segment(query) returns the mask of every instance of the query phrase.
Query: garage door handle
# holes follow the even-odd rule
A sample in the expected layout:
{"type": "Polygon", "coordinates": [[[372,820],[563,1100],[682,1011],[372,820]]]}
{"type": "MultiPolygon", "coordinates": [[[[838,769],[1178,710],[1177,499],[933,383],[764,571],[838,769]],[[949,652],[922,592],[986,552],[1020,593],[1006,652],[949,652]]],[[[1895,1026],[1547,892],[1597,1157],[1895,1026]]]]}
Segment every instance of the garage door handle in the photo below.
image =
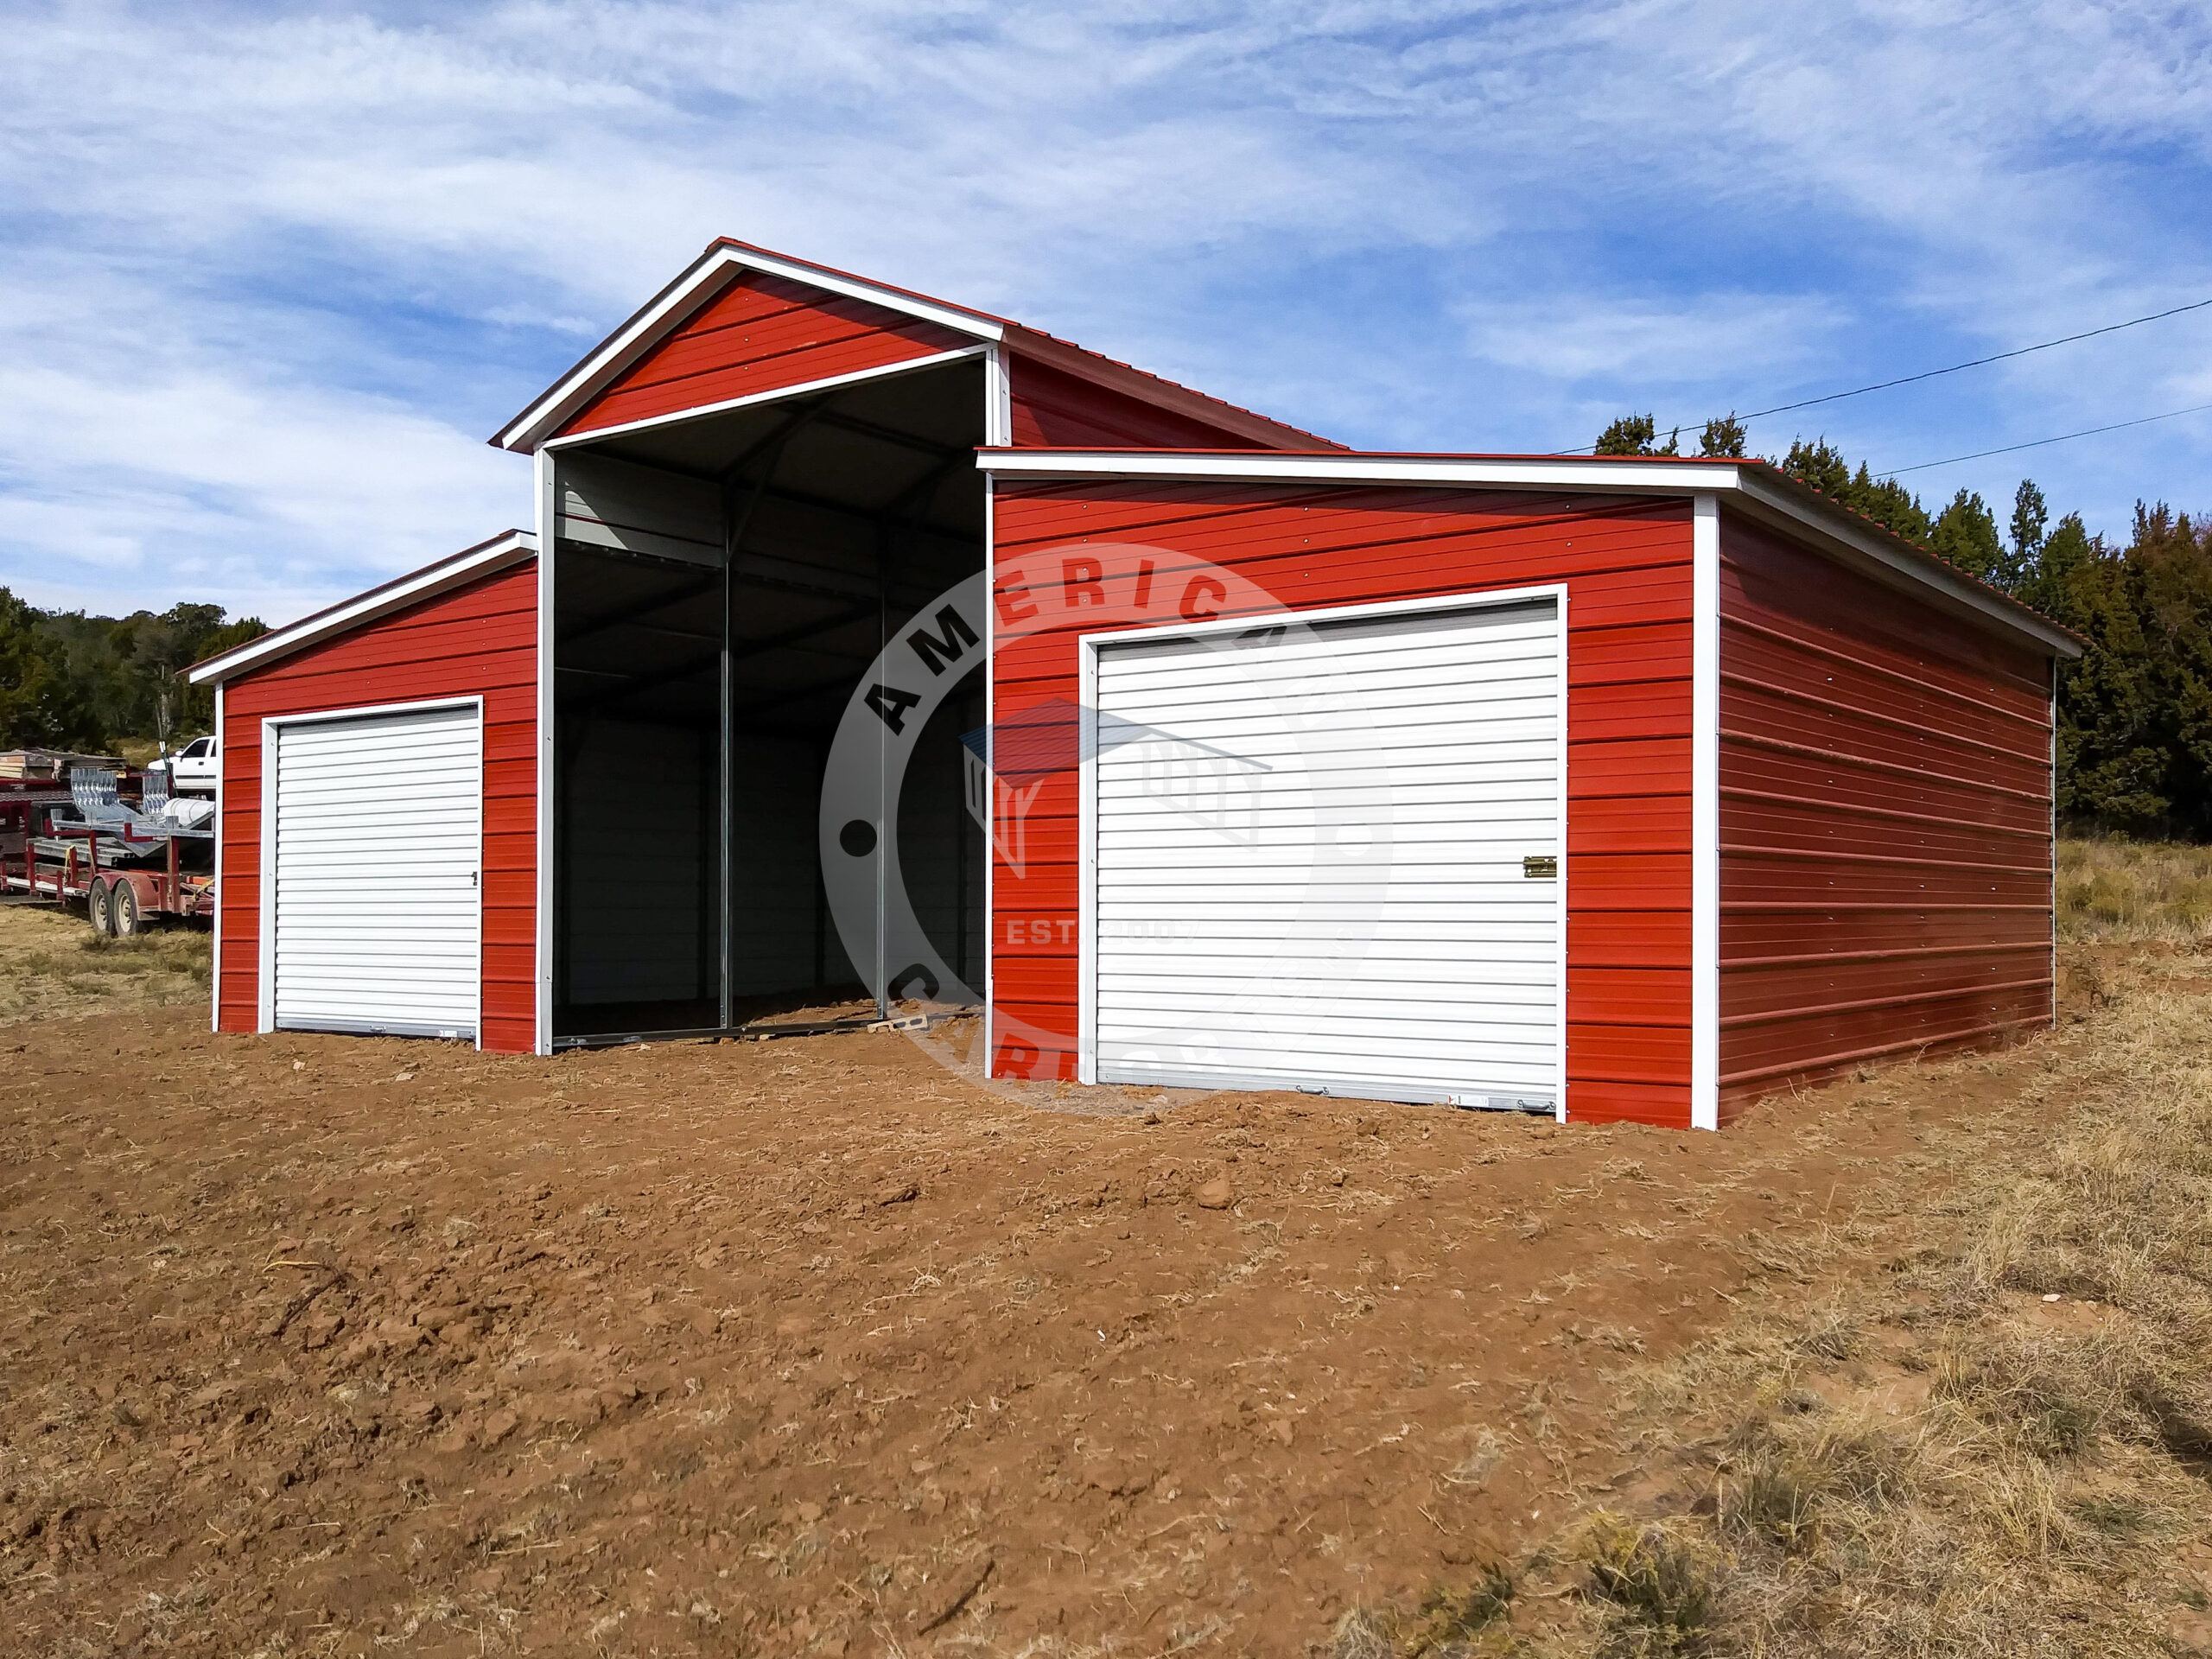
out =
{"type": "Polygon", "coordinates": [[[1558,860],[1556,855],[1534,855],[1524,856],[1522,861],[1524,877],[1531,879],[1556,879],[1558,873],[1558,860]]]}

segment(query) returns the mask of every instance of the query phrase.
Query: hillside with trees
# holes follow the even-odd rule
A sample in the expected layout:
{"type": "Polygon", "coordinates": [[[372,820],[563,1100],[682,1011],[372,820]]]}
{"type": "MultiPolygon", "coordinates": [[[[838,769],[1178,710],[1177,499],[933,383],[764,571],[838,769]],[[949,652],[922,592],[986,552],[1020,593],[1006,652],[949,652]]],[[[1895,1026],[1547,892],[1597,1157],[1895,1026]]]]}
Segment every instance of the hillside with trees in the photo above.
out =
{"type": "Polygon", "coordinates": [[[124,745],[162,743],[210,728],[213,713],[212,688],[190,686],[181,672],[193,662],[267,632],[258,618],[226,621],[222,607],[185,603],[158,613],[144,610],[120,619],[40,610],[0,587],[0,749],[35,747],[105,753],[124,745]]]}
{"type": "MultiPolygon", "coordinates": [[[[1962,489],[1934,512],[1897,480],[1877,478],[1822,439],[1796,441],[1774,465],[1815,490],[2029,604],[2082,636],[2088,645],[2082,660],[2062,666],[2059,703],[2059,813],[2074,828],[2139,836],[2212,839],[2212,519],[2138,502],[2131,536],[2123,545],[2088,531],[2078,512],[2053,519],[2042,489],[2023,479],[2004,526],[1979,494],[1962,489]]],[[[1661,444],[1651,416],[1617,419],[1597,440],[1597,454],[1681,454],[1679,430],[1661,444]]],[[[1706,423],[1696,453],[1707,457],[1745,457],[1745,432],[1730,418],[1706,423]]]]}

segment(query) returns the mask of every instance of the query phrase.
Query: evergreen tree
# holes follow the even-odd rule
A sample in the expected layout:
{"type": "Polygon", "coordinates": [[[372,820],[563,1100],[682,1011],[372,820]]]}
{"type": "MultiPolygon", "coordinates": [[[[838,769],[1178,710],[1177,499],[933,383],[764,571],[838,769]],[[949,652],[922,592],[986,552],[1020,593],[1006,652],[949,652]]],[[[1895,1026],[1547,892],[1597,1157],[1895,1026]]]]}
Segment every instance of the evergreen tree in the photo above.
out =
{"type": "Polygon", "coordinates": [[[2049,533],[2037,571],[2023,590],[2088,641],[2085,655],[2063,671],[2059,709],[2060,812],[2077,823],[2142,835],[2212,836],[2212,525],[2200,526],[2162,505],[2138,509],[2132,543],[2118,550],[2084,533],[2078,516],[2068,515],[2049,533]]]}
{"type": "Polygon", "coordinates": [[[1678,453],[1679,428],[1671,432],[1663,449],[1656,445],[1656,420],[1651,414],[1637,416],[1623,416],[1614,421],[1599,437],[1593,453],[1599,456],[1673,455],[1678,453]]]}
{"type": "Polygon", "coordinates": [[[1928,550],[1974,575],[2001,586],[2011,586],[2012,570],[1999,540],[1994,519],[1980,495],[1962,488],[1930,526],[1927,539],[1928,550]]]}
{"type": "Polygon", "coordinates": [[[1910,540],[1925,543],[1930,525],[1916,498],[1892,479],[1874,480],[1864,461],[1859,464],[1854,475],[1846,457],[1822,437],[1809,444],[1801,439],[1795,440],[1780,464],[1782,470],[1842,505],[1860,513],[1910,540]]]}
{"type": "Polygon", "coordinates": [[[1924,545],[1930,531],[1929,521],[1917,498],[1893,479],[1873,480],[1866,463],[1861,461],[1844,498],[1846,504],[1906,539],[1924,545]]]}
{"type": "Polygon", "coordinates": [[[2071,627],[2069,587],[2072,572],[2107,552],[2101,537],[2092,537],[2078,513],[2069,513],[2044,536],[2015,594],[2024,602],[2071,627]]]}
{"type": "Polygon", "coordinates": [[[1745,427],[1732,413],[1728,416],[1707,421],[1700,435],[1700,455],[1707,458],[1744,458],[1746,453],[1747,433],[1745,427]]]}
{"type": "Polygon", "coordinates": [[[1845,504],[1853,481],[1849,465],[1845,457],[1822,437],[1810,444],[1796,438],[1780,464],[1781,470],[1831,499],[1845,504]]]}
{"type": "Polygon", "coordinates": [[[2024,581],[2038,564],[2045,539],[2048,514],[2044,496],[2032,480],[2023,479],[2018,488],[2011,522],[2012,555],[2016,582],[2024,581]]]}

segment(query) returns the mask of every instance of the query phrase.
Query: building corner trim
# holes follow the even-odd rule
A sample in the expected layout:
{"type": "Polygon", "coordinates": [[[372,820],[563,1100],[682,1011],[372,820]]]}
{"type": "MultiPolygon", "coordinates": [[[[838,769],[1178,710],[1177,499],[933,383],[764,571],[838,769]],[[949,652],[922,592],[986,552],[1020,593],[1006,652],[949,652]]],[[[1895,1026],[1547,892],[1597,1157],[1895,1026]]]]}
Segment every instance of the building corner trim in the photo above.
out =
{"type": "Polygon", "coordinates": [[[556,456],[542,447],[533,455],[537,537],[536,657],[535,782],[533,947],[533,1051],[541,1057],[552,1054],[553,823],[555,740],[554,664],[554,575],[557,556],[556,456]]]}
{"type": "Polygon", "coordinates": [[[1701,493],[1694,497],[1692,527],[1693,600],[1692,661],[1692,801],[1690,1122],[1693,1129],[1718,1129],[1720,1015],[1719,942],[1719,857],[1720,527],[1718,494],[1701,493]]]}
{"type": "Polygon", "coordinates": [[[225,686],[219,680],[214,686],[213,727],[216,741],[216,777],[213,872],[213,909],[211,922],[211,1032],[219,1033],[222,1027],[224,914],[226,901],[224,881],[225,806],[226,798],[227,741],[225,721],[225,686]]]}

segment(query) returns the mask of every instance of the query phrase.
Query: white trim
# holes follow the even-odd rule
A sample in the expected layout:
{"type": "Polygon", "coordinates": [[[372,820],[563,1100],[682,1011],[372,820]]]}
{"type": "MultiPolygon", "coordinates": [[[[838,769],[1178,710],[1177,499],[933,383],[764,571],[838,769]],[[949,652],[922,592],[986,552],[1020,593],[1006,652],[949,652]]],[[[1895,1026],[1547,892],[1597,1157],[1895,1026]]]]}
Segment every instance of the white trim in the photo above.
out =
{"type": "Polygon", "coordinates": [[[722,257],[734,265],[819,288],[838,295],[874,303],[988,341],[995,342],[1003,336],[1004,323],[999,319],[787,256],[753,248],[725,245],[721,251],[722,257]]]}
{"type": "Polygon", "coordinates": [[[549,439],[537,447],[542,450],[559,450],[588,445],[607,439],[678,425],[753,406],[772,404],[857,384],[942,367],[991,353],[994,348],[979,345],[785,386],[634,421],[549,439]]]}
{"type": "Polygon", "coordinates": [[[1097,964],[1096,875],[1096,741],[1098,652],[1103,646],[1143,639],[1173,639],[1238,633],[1287,620],[1305,624],[1328,620],[1446,612],[1548,600],[1556,604],[1556,658],[1561,712],[1556,740],[1559,755],[1557,938],[1554,968],[1559,1012],[1555,1025],[1556,1119],[1566,1122],[1567,1084],[1567,881],[1568,774],[1567,770],[1570,654],[1567,625],[1568,583],[1560,582],[1313,607],[1239,613],[1198,621],[1176,621],[1084,634],[1077,637],[1078,702],[1083,722],[1078,794],[1078,1082],[1096,1083],[1097,964]]]}
{"type": "Polygon", "coordinates": [[[1719,512],[1718,496],[1703,493],[1694,498],[1692,538],[1693,583],[1691,785],[1691,964],[1690,1117],[1693,1128],[1718,1130],[1720,1014],[1719,943],[1719,747],[1720,690],[1719,512]]]}
{"type": "Polygon", "coordinates": [[[995,346],[986,352],[984,426],[984,443],[992,446],[1006,446],[1013,443],[1010,375],[1006,349],[995,346]]]}
{"type": "Polygon", "coordinates": [[[213,861],[213,910],[211,945],[213,966],[211,996],[211,1031],[219,1032],[223,982],[223,913],[226,903],[223,880],[225,830],[224,816],[228,744],[225,732],[225,688],[219,681],[214,687],[214,729],[217,743],[213,861]]]}
{"type": "Polygon", "coordinates": [[[1243,481],[1287,481],[1547,487],[1623,492],[1672,493],[1697,489],[1736,488],[1738,469],[1732,461],[1600,459],[1570,457],[1469,457],[1358,453],[1306,454],[1260,451],[1086,451],[1008,448],[980,454],[977,464],[984,470],[1006,474],[1113,477],[1167,477],[1243,481]]]}
{"type": "Polygon", "coordinates": [[[260,723],[260,843],[257,969],[257,1032],[264,1034],[274,1030],[274,963],[276,939],[274,916],[276,892],[276,755],[274,720],[264,717],[260,723]]]}
{"type": "Polygon", "coordinates": [[[1561,582],[1556,587],[1560,715],[1555,740],[1559,784],[1556,832],[1558,853],[1555,981],[1558,991],[1556,1038],[1558,1061],[1555,1122],[1563,1124],[1569,1121],[1568,1032],[1568,932],[1570,922],[1569,884],[1573,879],[1573,861],[1570,855],[1569,747],[1573,694],[1569,606],[1571,583],[1561,582]]]}
{"type": "Polygon", "coordinates": [[[1144,638],[1193,637],[1220,633],[1233,634],[1288,620],[1301,623],[1465,609],[1475,607],[1556,598],[1565,601],[1566,584],[1546,583],[1509,588],[1484,588],[1419,597],[1353,602],[1333,606],[1239,613],[1201,620],[1166,622],[1078,636],[1078,643],[1085,647],[1144,638]]]}
{"type": "Polygon", "coordinates": [[[861,300],[991,343],[1002,338],[1005,326],[998,320],[786,257],[726,244],[712,245],[666,289],[505,425],[491,441],[495,446],[512,450],[530,450],[600,390],[603,383],[649,350],[672,325],[683,319],[747,270],[787,278],[846,297],[861,300]]]}
{"type": "Polygon", "coordinates": [[[1940,595],[1949,606],[2071,658],[2082,647],[2063,631],[1981,589],[1977,583],[1858,523],[1842,508],[1824,511],[1734,461],[1699,460],[1272,454],[1268,452],[1142,452],[994,449],[977,457],[986,473],[1023,477],[1166,478],[1239,481],[1516,488],[1652,495],[1733,494],[1755,510],[1815,533],[1857,560],[1940,595]]]}
{"type": "MultiPolygon", "coordinates": [[[[982,837],[983,876],[982,891],[983,952],[982,991],[983,1001],[979,1033],[982,1047],[981,1082],[989,1084],[995,1064],[995,944],[996,926],[995,870],[996,862],[995,830],[997,800],[995,783],[990,783],[982,837]]],[[[983,730],[989,734],[995,718],[997,667],[995,654],[997,619],[995,524],[995,501],[993,481],[986,475],[982,537],[984,586],[984,686],[983,730]]]]}
{"type": "Polygon", "coordinates": [[[488,832],[483,810],[485,754],[485,698],[480,693],[407,702],[334,708],[264,716],[260,726],[261,819],[261,865],[259,886],[257,1032],[265,1034],[275,1031],[274,961],[276,946],[277,734],[284,727],[466,708],[475,715],[477,793],[479,810],[474,996],[475,1042],[480,1052],[483,1047],[483,962],[486,878],[484,838],[488,832]]]}
{"type": "Polygon", "coordinates": [[[514,529],[469,550],[255,639],[192,667],[188,677],[192,683],[224,680],[480,578],[537,554],[537,543],[531,532],[514,529]]]}
{"type": "Polygon", "coordinates": [[[264,726],[335,721],[397,714],[427,712],[442,709],[474,707],[481,712],[486,700],[481,693],[463,693],[423,699],[361,705],[342,705],[307,711],[289,712],[264,717],[264,726]]]}
{"type": "Polygon", "coordinates": [[[555,568],[557,559],[557,456],[541,448],[533,458],[536,508],[543,546],[554,550],[540,559],[537,575],[535,741],[534,897],[533,917],[533,1050],[541,1056],[553,1052],[553,976],[555,766],[555,568]]]}
{"type": "Polygon", "coordinates": [[[1100,642],[1132,634],[1170,633],[1166,624],[1149,628],[1116,631],[1116,634],[1082,636],[1077,655],[1079,728],[1078,772],[1077,1082],[1090,1085],[1097,1083],[1097,689],[1100,642]]]}

